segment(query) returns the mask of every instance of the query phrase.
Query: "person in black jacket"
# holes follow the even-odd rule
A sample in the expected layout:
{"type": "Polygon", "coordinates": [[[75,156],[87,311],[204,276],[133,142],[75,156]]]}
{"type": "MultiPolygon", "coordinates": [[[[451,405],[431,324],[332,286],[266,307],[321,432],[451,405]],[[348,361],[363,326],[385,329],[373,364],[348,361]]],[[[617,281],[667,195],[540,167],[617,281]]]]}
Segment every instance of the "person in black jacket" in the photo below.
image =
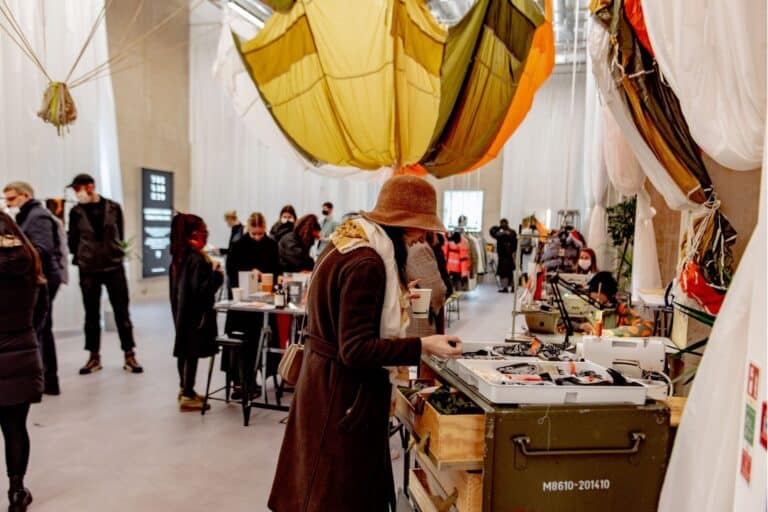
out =
{"type": "Polygon", "coordinates": [[[0,305],[0,398],[0,425],[4,437],[6,465],[10,486],[8,493],[10,504],[9,511],[24,512],[32,501],[32,495],[24,486],[24,478],[29,461],[30,443],[26,422],[31,403],[40,402],[43,389],[43,372],[35,329],[45,321],[47,300],[40,260],[33,246],[9,216],[0,211],[0,305]]]}
{"type": "Polygon", "coordinates": [[[218,331],[214,307],[216,293],[223,282],[223,274],[217,263],[212,262],[203,252],[208,236],[208,230],[203,220],[198,216],[187,214],[178,214],[173,218],[171,233],[170,299],[176,333],[173,354],[176,358],[180,382],[180,389],[178,397],[180,411],[200,411],[204,405],[203,399],[194,390],[195,380],[199,358],[210,357],[217,352],[216,339],[218,331]]]}
{"type": "Polygon", "coordinates": [[[276,276],[279,272],[278,244],[272,239],[266,235],[266,220],[261,213],[256,212],[251,214],[247,222],[247,228],[243,237],[233,244],[226,262],[227,275],[232,287],[239,287],[238,272],[256,269],[263,273],[270,273],[276,276]]]}
{"type": "Polygon", "coordinates": [[[242,238],[244,231],[244,225],[239,221],[236,210],[226,211],[224,216],[227,224],[230,229],[230,235],[226,249],[220,249],[219,253],[226,256],[234,243],[242,238]]]}
{"type": "Polygon", "coordinates": [[[143,373],[143,368],[136,362],[132,323],[130,319],[128,287],[123,262],[125,255],[122,245],[124,238],[124,225],[122,209],[119,204],[96,193],[94,179],[90,175],[80,174],[75,177],[69,186],[75,191],[79,204],[70,210],[68,239],[70,252],[73,256],[73,263],[79,267],[80,284],[85,312],[85,348],[89,353],[89,359],[79,372],[82,376],[101,370],[100,353],[100,315],[101,287],[106,286],[114,314],[121,345],[125,355],[124,370],[133,373],[143,373]]]}
{"type": "Polygon", "coordinates": [[[280,265],[283,272],[294,272],[311,271],[314,267],[314,261],[310,255],[310,250],[319,238],[321,229],[317,217],[313,214],[309,214],[299,219],[294,230],[283,237],[280,241],[278,245],[280,265]]]}
{"type": "MultiPolygon", "coordinates": [[[[233,287],[239,286],[239,272],[256,270],[276,276],[280,273],[277,242],[266,235],[266,219],[261,213],[256,212],[251,214],[247,222],[247,229],[244,236],[233,245],[226,264],[228,278],[233,287]]],[[[247,312],[228,311],[226,321],[225,330],[230,337],[244,337],[248,341],[242,347],[240,355],[245,362],[245,376],[235,373],[228,376],[235,384],[232,398],[236,400],[242,397],[241,381],[247,379],[251,396],[256,398],[260,393],[260,389],[255,380],[254,370],[256,361],[256,348],[263,321],[261,312],[256,314],[247,312]]],[[[222,357],[222,369],[226,371],[240,367],[239,361],[226,350],[222,357]]]]}
{"type": "Polygon", "coordinates": [[[514,272],[516,268],[515,260],[515,256],[517,248],[517,234],[509,225],[507,219],[501,219],[499,225],[491,228],[490,231],[491,236],[497,240],[497,246],[498,262],[496,275],[499,277],[499,292],[503,292],[514,291],[514,272]]]}
{"type": "Polygon", "coordinates": [[[61,244],[58,221],[53,215],[41,202],[34,199],[34,189],[26,182],[14,182],[7,185],[3,190],[6,202],[9,207],[18,209],[15,220],[37,251],[41,261],[42,269],[47,285],[47,301],[49,305],[47,314],[41,330],[38,334],[44,367],[44,393],[51,395],[61,394],[57,373],[57,361],[55,341],[52,328],[52,305],[62,281],[63,268],[62,263],[61,244]]]}
{"type": "Polygon", "coordinates": [[[291,205],[285,205],[281,210],[279,220],[270,228],[270,237],[278,242],[287,234],[293,231],[297,219],[295,208],[291,205]]]}

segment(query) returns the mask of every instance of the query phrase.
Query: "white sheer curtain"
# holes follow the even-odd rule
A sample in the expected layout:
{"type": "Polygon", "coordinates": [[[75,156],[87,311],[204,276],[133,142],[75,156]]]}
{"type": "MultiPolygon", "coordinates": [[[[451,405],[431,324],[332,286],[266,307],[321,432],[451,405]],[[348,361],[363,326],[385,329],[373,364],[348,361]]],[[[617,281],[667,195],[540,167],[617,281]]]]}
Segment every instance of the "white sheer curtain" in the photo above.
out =
{"type": "Polygon", "coordinates": [[[660,270],[653,221],[655,212],[650,203],[650,197],[644,187],[646,177],[631,148],[624,137],[620,128],[607,107],[603,107],[603,153],[606,163],[607,174],[614,188],[621,194],[627,196],[637,195],[637,199],[632,264],[632,294],[634,299],[638,299],[640,290],[647,288],[659,288],[661,284],[660,270]]]}
{"type": "Polygon", "coordinates": [[[533,105],[525,120],[504,146],[501,215],[509,219],[511,225],[515,226],[525,217],[534,212],[540,221],[546,222],[549,210],[550,225],[556,221],[558,210],[567,208],[581,210],[583,219],[586,206],[583,175],[584,117],[585,73],[577,74],[573,120],[569,120],[571,104],[571,74],[555,73],[543,85],[534,98],[533,105]]]}
{"type": "Polygon", "coordinates": [[[591,69],[591,61],[587,61],[585,104],[583,172],[584,176],[584,192],[587,203],[588,219],[586,233],[588,247],[592,248],[596,252],[597,265],[599,269],[607,269],[612,265],[608,258],[609,244],[607,232],[606,204],[608,192],[608,180],[603,152],[602,113],[602,106],[591,69]]]}
{"type": "Polygon", "coordinates": [[[217,34],[211,34],[198,37],[196,30],[205,31],[204,27],[192,27],[193,32],[190,50],[190,83],[191,211],[205,218],[212,233],[211,242],[217,245],[225,244],[228,238],[228,229],[222,219],[223,212],[235,208],[242,219],[255,210],[262,212],[270,223],[276,222],[281,206],[292,203],[299,214],[314,213],[319,215],[322,203],[327,200],[334,203],[337,220],[345,212],[373,208],[381,182],[387,176],[382,173],[364,175],[375,182],[326,177],[306,170],[295,156],[269,146],[270,140],[261,139],[263,127],[240,115],[233,102],[212,72],[217,56],[217,34]]]}
{"type": "Polygon", "coordinates": [[[720,0],[702,0],[694,4],[665,0],[643,0],[643,9],[647,30],[659,67],[667,81],[678,97],[692,136],[704,151],[723,166],[737,170],[751,170],[760,167],[763,153],[763,134],[766,111],[766,17],[767,9],[765,1],[746,1],[724,2],[720,0]]]}
{"type": "MultiPolygon", "coordinates": [[[[96,178],[98,187],[104,195],[122,201],[121,177],[117,141],[115,110],[111,79],[107,77],[86,84],[71,91],[78,110],[78,119],[61,138],[53,126],[45,124],[37,116],[48,81],[3,31],[0,38],[0,110],[3,120],[0,124],[0,187],[13,180],[23,180],[32,184],[39,199],[65,196],[65,186],[76,173],[89,172],[96,178]]],[[[6,0],[38,56],[54,80],[63,80],[74,61],[103,4],[103,0],[80,0],[76,2],[63,2],[59,0],[6,0]]],[[[80,328],[82,316],[76,270],[73,266],[70,272],[70,285],[62,288],[56,300],[54,326],[57,330],[80,328]]],[[[101,24],[77,68],[82,73],[108,59],[106,28],[101,24]]]]}
{"type": "MultiPolygon", "coordinates": [[[[766,451],[760,440],[761,425],[764,419],[761,415],[767,396],[766,334],[766,208],[768,204],[765,175],[763,175],[758,223],[736,272],[709,338],[709,342],[698,370],[681,420],[660,499],[659,508],[660,512],[707,512],[764,510],[766,503],[766,451]],[[757,391],[754,397],[748,396],[750,364],[758,369],[757,391]],[[754,434],[752,444],[745,439],[745,421],[750,421],[754,434]],[[748,471],[742,467],[745,453],[750,462],[748,471]],[[754,409],[755,417],[747,416],[747,407],[754,409]]],[[[763,170],[768,163],[768,152],[763,158],[763,170]]]]}

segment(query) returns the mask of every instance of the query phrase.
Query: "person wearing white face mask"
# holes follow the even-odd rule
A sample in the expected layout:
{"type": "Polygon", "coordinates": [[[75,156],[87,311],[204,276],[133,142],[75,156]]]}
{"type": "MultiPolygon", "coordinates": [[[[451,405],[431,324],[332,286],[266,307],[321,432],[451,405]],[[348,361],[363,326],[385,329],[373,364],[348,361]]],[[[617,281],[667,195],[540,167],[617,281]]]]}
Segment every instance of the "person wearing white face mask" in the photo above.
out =
{"type": "Polygon", "coordinates": [[[596,262],[596,256],[594,251],[589,248],[583,248],[580,252],[579,258],[573,270],[574,273],[579,274],[594,274],[598,272],[598,268],[596,262]]]}
{"type": "Polygon", "coordinates": [[[62,241],[59,234],[59,222],[40,201],[34,199],[34,191],[31,185],[25,182],[17,181],[5,186],[3,192],[5,200],[16,222],[37,251],[41,261],[41,268],[47,284],[48,301],[49,307],[40,329],[37,333],[44,367],[44,393],[51,395],[61,394],[57,373],[57,360],[55,342],[52,329],[52,305],[58,290],[63,280],[62,241]]]}
{"type": "Polygon", "coordinates": [[[101,288],[105,285],[114,313],[121,345],[125,355],[123,368],[130,373],[142,373],[143,369],[135,359],[135,345],[129,311],[129,295],[123,262],[125,255],[122,245],[124,238],[124,223],[122,210],[119,204],[96,193],[94,178],[87,174],[78,174],[69,185],[74,191],[79,203],[70,211],[68,239],[70,252],[73,256],[73,263],[79,267],[80,284],[85,312],[85,348],[89,353],[89,359],[79,372],[82,376],[101,370],[100,355],[100,314],[101,288]]]}
{"type": "Polygon", "coordinates": [[[271,238],[277,242],[279,242],[281,238],[294,230],[294,224],[296,223],[297,215],[293,206],[289,204],[285,206],[281,209],[279,219],[271,228],[269,234],[271,238]]]}

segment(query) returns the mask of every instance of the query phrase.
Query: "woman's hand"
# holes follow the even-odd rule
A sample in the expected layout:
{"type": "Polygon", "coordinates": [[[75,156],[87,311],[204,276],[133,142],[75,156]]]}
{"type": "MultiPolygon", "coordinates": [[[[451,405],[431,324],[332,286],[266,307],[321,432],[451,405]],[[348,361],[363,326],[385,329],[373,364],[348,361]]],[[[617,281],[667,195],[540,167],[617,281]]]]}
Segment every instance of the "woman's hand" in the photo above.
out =
{"type": "Polygon", "coordinates": [[[416,291],[410,291],[416,289],[417,285],[419,284],[420,280],[416,279],[408,283],[408,299],[411,301],[415,300],[419,298],[420,298],[420,294],[416,291]]]}
{"type": "Polygon", "coordinates": [[[422,351],[430,355],[445,359],[450,358],[456,358],[462,355],[461,341],[458,337],[445,335],[433,335],[422,338],[422,351]]]}

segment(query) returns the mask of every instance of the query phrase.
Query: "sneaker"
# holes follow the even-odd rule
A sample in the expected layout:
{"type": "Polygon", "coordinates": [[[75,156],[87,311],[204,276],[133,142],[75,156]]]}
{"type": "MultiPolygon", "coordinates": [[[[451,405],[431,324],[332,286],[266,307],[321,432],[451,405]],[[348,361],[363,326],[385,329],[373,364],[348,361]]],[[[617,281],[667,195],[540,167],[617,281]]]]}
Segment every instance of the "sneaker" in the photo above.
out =
{"type": "MultiPolygon", "coordinates": [[[[199,411],[203,410],[204,402],[202,398],[198,394],[194,397],[188,397],[182,396],[179,402],[179,408],[181,412],[192,412],[199,411]]],[[[205,409],[206,411],[210,409],[210,404],[205,404],[205,409]]]]}
{"type": "Polygon", "coordinates": [[[100,363],[100,355],[91,355],[86,363],[79,371],[79,375],[85,375],[94,373],[101,370],[102,366],[100,363]]]}
{"type": "Polygon", "coordinates": [[[9,499],[9,505],[8,512],[26,512],[29,505],[32,503],[33,499],[31,493],[27,488],[14,491],[9,491],[8,495],[9,499]]]}
{"type": "Polygon", "coordinates": [[[144,371],[137,361],[135,357],[135,353],[132,351],[125,353],[125,360],[124,364],[123,369],[131,373],[138,374],[144,371]]]}

